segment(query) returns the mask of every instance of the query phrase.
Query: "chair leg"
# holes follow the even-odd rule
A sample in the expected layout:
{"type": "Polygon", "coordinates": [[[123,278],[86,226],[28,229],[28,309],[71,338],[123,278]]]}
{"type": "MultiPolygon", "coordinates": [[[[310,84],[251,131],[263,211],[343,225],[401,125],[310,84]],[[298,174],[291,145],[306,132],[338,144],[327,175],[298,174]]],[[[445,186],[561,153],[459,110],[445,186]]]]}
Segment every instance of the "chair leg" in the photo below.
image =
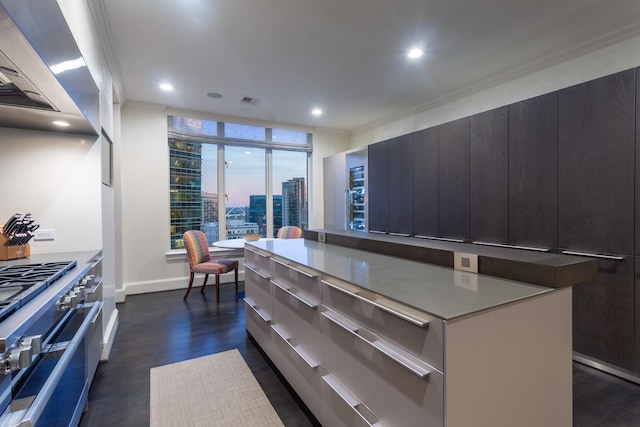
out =
{"type": "Polygon", "coordinates": [[[183,299],[186,299],[188,296],[192,287],[193,282],[194,278],[194,274],[192,271],[190,274],[190,278],[187,290],[184,296],[183,295],[183,299]]]}
{"type": "Polygon", "coordinates": [[[215,283],[216,289],[216,303],[219,303],[220,299],[220,296],[219,291],[220,285],[219,281],[220,275],[218,274],[216,274],[216,285],[215,283]]]}
{"type": "Polygon", "coordinates": [[[201,289],[201,293],[204,293],[204,291],[208,278],[208,274],[205,274],[205,276],[202,288],[201,289]]]}
{"type": "Polygon", "coordinates": [[[238,293],[238,272],[239,268],[236,268],[235,271],[235,291],[237,295],[238,293]]]}

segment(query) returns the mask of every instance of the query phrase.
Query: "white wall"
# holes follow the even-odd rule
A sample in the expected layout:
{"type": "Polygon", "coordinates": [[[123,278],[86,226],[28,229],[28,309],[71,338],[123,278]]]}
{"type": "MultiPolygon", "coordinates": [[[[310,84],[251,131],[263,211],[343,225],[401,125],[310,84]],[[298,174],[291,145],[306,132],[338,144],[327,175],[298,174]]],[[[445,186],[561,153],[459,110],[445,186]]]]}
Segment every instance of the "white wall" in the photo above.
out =
{"type": "Polygon", "coordinates": [[[453,100],[425,111],[409,115],[400,119],[388,122],[383,121],[354,132],[351,139],[351,148],[363,147],[369,144],[430,127],[547,93],[635,67],[640,65],[640,36],[567,61],[560,64],[460,99],[453,100]]]}
{"type": "Polygon", "coordinates": [[[32,254],[89,250],[96,250],[102,247],[102,220],[101,203],[100,144],[94,143],[95,139],[71,135],[15,129],[0,128],[0,169],[4,181],[1,187],[0,220],[3,224],[7,218],[15,213],[31,213],[36,223],[40,224],[42,229],[55,229],[56,236],[54,241],[30,241],[32,254]]]}

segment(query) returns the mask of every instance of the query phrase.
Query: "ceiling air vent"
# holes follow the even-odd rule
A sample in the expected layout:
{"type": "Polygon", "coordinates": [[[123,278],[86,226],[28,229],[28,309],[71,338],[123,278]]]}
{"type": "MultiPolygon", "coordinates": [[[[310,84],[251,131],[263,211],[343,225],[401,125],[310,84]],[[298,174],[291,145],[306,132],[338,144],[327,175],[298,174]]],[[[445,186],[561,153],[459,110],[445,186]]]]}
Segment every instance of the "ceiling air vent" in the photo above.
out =
{"type": "Polygon", "coordinates": [[[257,106],[260,101],[260,100],[256,98],[250,97],[245,96],[241,101],[242,104],[246,104],[255,106],[256,104],[257,106]]]}

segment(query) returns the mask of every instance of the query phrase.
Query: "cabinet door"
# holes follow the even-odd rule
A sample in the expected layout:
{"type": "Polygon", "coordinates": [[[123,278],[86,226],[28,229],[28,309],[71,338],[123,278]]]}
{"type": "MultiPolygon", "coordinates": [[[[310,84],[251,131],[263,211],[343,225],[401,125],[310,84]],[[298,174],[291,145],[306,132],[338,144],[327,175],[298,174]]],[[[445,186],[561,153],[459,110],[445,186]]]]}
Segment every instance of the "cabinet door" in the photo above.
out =
{"type": "Polygon", "coordinates": [[[634,70],[629,70],[559,91],[559,130],[558,149],[559,155],[558,196],[559,246],[576,250],[624,254],[633,254],[634,240],[632,229],[634,221],[634,185],[635,79],[634,70]]]}
{"type": "Polygon", "coordinates": [[[413,146],[412,144],[413,134],[409,134],[392,139],[389,143],[389,204],[390,208],[389,213],[389,232],[404,235],[413,235],[413,146]]]}
{"type": "Polygon", "coordinates": [[[324,223],[325,228],[337,228],[342,229],[346,228],[346,199],[345,190],[347,189],[346,174],[346,157],[345,153],[340,153],[333,156],[327,157],[323,159],[324,208],[324,223]]]}
{"type": "Polygon", "coordinates": [[[549,94],[509,105],[509,243],[519,245],[547,248],[557,248],[557,185],[558,165],[557,154],[558,92],[549,94]]]}
{"type": "Polygon", "coordinates": [[[634,262],[633,257],[623,257],[622,260],[603,259],[598,261],[598,275],[595,279],[586,283],[578,284],[573,287],[573,333],[574,351],[614,365],[626,369],[633,369],[634,343],[634,262]]]}
{"type": "Polygon", "coordinates": [[[367,190],[369,194],[368,200],[369,208],[369,231],[385,232],[389,232],[389,141],[384,141],[369,146],[369,170],[368,181],[369,187],[367,190]]]}
{"type": "Polygon", "coordinates": [[[465,240],[469,240],[469,117],[438,126],[439,169],[438,174],[439,198],[439,237],[465,240]]]}
{"type": "Polygon", "coordinates": [[[502,107],[490,111],[470,116],[470,233],[472,241],[507,243],[508,237],[508,107],[502,107]]]}
{"type": "Polygon", "coordinates": [[[430,128],[415,133],[413,141],[413,170],[414,174],[413,229],[416,236],[438,237],[439,233],[438,228],[438,170],[438,135],[437,128],[430,128]]]}
{"type": "MultiPolygon", "coordinates": [[[[636,148],[636,163],[635,184],[635,210],[636,214],[635,219],[636,224],[635,227],[635,254],[640,256],[640,150],[636,148]]],[[[638,145],[640,146],[640,95],[636,95],[636,140],[638,145]]],[[[636,88],[640,87],[640,67],[636,69],[636,88]]]]}

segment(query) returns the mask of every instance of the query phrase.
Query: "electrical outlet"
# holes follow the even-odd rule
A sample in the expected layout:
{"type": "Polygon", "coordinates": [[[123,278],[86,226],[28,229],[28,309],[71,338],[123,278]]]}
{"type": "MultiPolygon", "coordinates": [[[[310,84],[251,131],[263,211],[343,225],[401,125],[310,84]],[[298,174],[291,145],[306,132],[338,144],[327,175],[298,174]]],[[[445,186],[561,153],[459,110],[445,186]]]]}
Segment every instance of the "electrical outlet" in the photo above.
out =
{"type": "Polygon", "coordinates": [[[35,231],[35,233],[34,240],[38,241],[49,240],[55,240],[55,229],[39,229],[35,231]]]}
{"type": "Polygon", "coordinates": [[[318,242],[324,243],[326,241],[326,237],[324,232],[318,232],[318,242]]]}
{"type": "Polygon", "coordinates": [[[474,273],[478,273],[478,255],[466,253],[454,252],[454,269],[459,270],[466,271],[474,273]]]}

